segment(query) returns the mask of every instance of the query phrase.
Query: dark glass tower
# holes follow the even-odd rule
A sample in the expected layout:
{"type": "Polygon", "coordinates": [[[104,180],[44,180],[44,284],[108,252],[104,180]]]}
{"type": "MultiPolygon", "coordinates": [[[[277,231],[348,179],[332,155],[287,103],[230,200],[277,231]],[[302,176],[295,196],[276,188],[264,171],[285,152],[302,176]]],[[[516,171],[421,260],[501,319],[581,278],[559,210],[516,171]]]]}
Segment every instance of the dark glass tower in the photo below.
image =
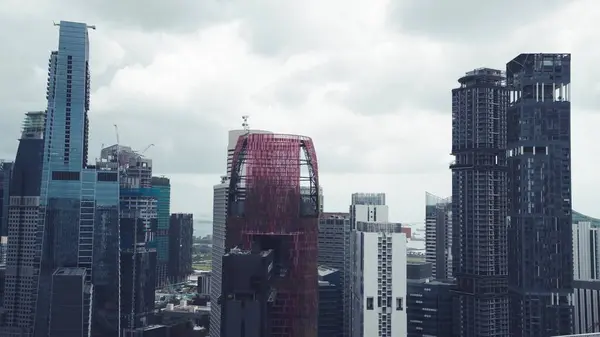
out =
{"type": "Polygon", "coordinates": [[[450,167],[452,171],[452,243],[453,273],[457,282],[454,302],[455,336],[466,337],[509,336],[506,247],[506,112],[508,92],[504,84],[504,74],[498,70],[482,68],[469,72],[459,80],[460,87],[452,90],[452,150],[455,160],[450,167]]]}
{"type": "Polygon", "coordinates": [[[157,257],[156,286],[161,287],[165,285],[167,280],[167,273],[169,257],[169,234],[170,212],[170,197],[171,191],[170,180],[165,177],[152,177],[152,188],[153,194],[157,199],[157,230],[154,240],[157,252],[157,257]]]}
{"type": "Polygon", "coordinates": [[[8,235],[8,211],[10,184],[10,180],[12,175],[12,171],[13,163],[0,160],[0,227],[0,236],[4,237],[8,235]]]}
{"type": "Polygon", "coordinates": [[[118,320],[115,315],[118,311],[118,256],[114,238],[118,236],[119,187],[116,172],[96,170],[95,166],[88,166],[88,147],[90,80],[88,26],[84,23],[60,21],[59,50],[51,53],[48,92],[48,104],[45,129],[43,167],[40,194],[40,219],[37,227],[33,275],[40,275],[36,285],[34,336],[49,336],[50,317],[52,310],[51,292],[53,276],[58,268],[85,268],[85,286],[80,288],[82,299],[80,311],[85,317],[92,310],[92,322],[84,318],[82,331],[92,331],[93,335],[104,336],[118,332],[118,320]]]}
{"type": "Polygon", "coordinates": [[[168,277],[171,283],[185,282],[189,275],[193,274],[192,265],[193,227],[193,214],[176,213],[170,215],[169,236],[169,250],[168,277]]]}
{"type": "Polygon", "coordinates": [[[37,280],[35,273],[37,266],[34,261],[34,250],[36,246],[36,235],[40,197],[40,187],[44,141],[43,137],[44,133],[45,112],[30,112],[26,115],[13,169],[12,178],[10,182],[10,196],[7,210],[8,214],[7,224],[9,237],[8,244],[8,252],[3,305],[7,313],[5,325],[2,329],[2,336],[31,336],[33,332],[32,326],[35,301],[34,291],[37,280]]]}
{"type": "Polygon", "coordinates": [[[509,283],[511,298],[511,336],[539,337],[571,334],[572,328],[573,259],[572,244],[571,181],[570,92],[571,54],[521,54],[507,64],[507,78],[510,91],[510,104],[508,110],[508,187],[509,283]]]}

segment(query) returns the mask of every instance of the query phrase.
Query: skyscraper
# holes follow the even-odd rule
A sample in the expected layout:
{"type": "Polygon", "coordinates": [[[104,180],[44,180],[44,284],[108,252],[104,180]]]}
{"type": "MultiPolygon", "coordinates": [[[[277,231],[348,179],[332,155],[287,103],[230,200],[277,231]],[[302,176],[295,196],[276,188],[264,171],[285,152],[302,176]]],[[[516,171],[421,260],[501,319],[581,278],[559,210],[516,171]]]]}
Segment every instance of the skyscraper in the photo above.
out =
{"type": "Polygon", "coordinates": [[[341,296],[343,325],[343,330],[344,336],[349,336],[351,294],[350,290],[351,278],[351,230],[350,217],[349,213],[322,213],[319,219],[318,258],[319,265],[324,265],[336,269],[341,283],[337,285],[341,292],[341,296]]]}
{"type": "Polygon", "coordinates": [[[169,236],[169,249],[168,276],[171,282],[185,282],[192,273],[192,257],[193,235],[193,214],[175,213],[170,215],[169,236]]]}
{"type": "Polygon", "coordinates": [[[8,230],[8,208],[9,202],[10,180],[11,180],[13,163],[6,161],[0,159],[0,236],[4,237],[7,236],[8,230]]]}
{"type": "Polygon", "coordinates": [[[152,177],[152,193],[157,199],[157,228],[154,240],[157,252],[157,261],[156,284],[157,288],[164,286],[167,280],[167,266],[169,259],[169,240],[168,236],[170,219],[170,199],[171,191],[170,180],[165,177],[152,177]]]}
{"type": "Polygon", "coordinates": [[[523,336],[536,337],[571,334],[572,328],[573,258],[572,233],[570,97],[571,54],[520,54],[506,65],[510,101],[508,109],[507,139],[508,145],[508,199],[509,287],[511,291],[511,335],[516,337],[523,336]]]}
{"type": "Polygon", "coordinates": [[[426,207],[425,211],[426,217],[425,221],[426,237],[426,261],[431,263],[432,267],[432,277],[435,279],[452,279],[452,205],[451,198],[442,198],[426,192],[426,207]]]}
{"type": "Polygon", "coordinates": [[[450,166],[452,173],[452,228],[453,239],[452,248],[453,270],[457,283],[455,302],[455,336],[468,337],[509,336],[507,281],[506,240],[506,112],[508,92],[504,84],[505,76],[500,70],[481,68],[469,72],[459,80],[460,87],[452,90],[452,150],[455,160],[450,166]]]}
{"type": "Polygon", "coordinates": [[[0,329],[2,336],[32,336],[33,313],[35,309],[35,290],[37,283],[34,250],[36,246],[36,234],[40,201],[40,193],[44,139],[45,112],[28,112],[25,117],[22,133],[13,168],[8,207],[8,251],[3,306],[7,312],[5,326],[0,329]]]}
{"type": "Polygon", "coordinates": [[[116,160],[119,168],[120,206],[119,210],[120,264],[120,330],[131,331],[146,325],[148,316],[154,311],[156,272],[156,249],[153,242],[157,227],[157,198],[152,187],[152,160],[141,155],[129,147],[117,144],[101,150],[101,158],[109,162],[116,160]]]}
{"type": "MultiPolygon", "coordinates": [[[[217,303],[219,296],[221,296],[221,289],[222,281],[221,279],[222,257],[225,253],[226,222],[228,203],[228,192],[233,162],[233,157],[239,137],[248,133],[253,134],[270,133],[269,131],[257,130],[245,130],[232,130],[228,132],[228,141],[226,165],[226,175],[221,177],[221,182],[214,186],[213,205],[213,233],[211,271],[212,271],[210,293],[211,303],[217,303]]],[[[221,322],[220,311],[220,306],[216,305],[211,307],[210,318],[210,337],[220,337],[220,326],[221,322]]]]}
{"type": "Polygon", "coordinates": [[[319,203],[317,158],[311,138],[294,135],[264,134],[248,134],[239,138],[233,154],[230,187],[228,191],[228,202],[225,244],[226,250],[238,247],[242,249],[250,249],[257,245],[259,250],[273,249],[277,254],[274,264],[281,277],[277,285],[277,296],[273,313],[271,317],[272,337],[288,337],[315,336],[317,332],[318,281],[317,268],[317,252],[319,203]],[[310,187],[303,190],[302,186],[310,187]]]}
{"type": "MultiPolygon", "coordinates": [[[[85,317],[89,317],[92,302],[96,308],[116,307],[117,296],[112,292],[114,279],[118,274],[117,244],[113,240],[118,230],[119,187],[117,174],[113,171],[97,171],[94,166],[88,166],[88,151],[90,80],[88,26],[84,23],[60,21],[59,50],[51,53],[48,94],[40,204],[40,220],[38,224],[35,257],[39,270],[34,270],[34,275],[38,275],[36,306],[34,327],[36,336],[48,336],[52,309],[51,302],[52,277],[57,268],[85,268],[85,285],[82,289],[82,306],[79,311],[85,317]]],[[[82,331],[94,330],[94,334],[105,335],[101,330],[115,331],[115,321],[110,321],[97,315],[103,310],[94,311],[92,322],[84,318],[82,331]]]]}

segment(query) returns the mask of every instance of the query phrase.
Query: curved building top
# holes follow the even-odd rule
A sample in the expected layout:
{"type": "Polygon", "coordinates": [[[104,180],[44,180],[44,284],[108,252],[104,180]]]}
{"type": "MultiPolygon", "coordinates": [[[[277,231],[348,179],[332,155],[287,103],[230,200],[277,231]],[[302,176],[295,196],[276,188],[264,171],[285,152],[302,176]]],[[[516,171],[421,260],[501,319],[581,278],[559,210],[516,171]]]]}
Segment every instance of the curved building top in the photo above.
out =
{"type": "Polygon", "coordinates": [[[572,224],[576,224],[580,222],[590,222],[593,227],[597,227],[600,228],[600,219],[591,217],[578,212],[572,210],[572,224]]]}

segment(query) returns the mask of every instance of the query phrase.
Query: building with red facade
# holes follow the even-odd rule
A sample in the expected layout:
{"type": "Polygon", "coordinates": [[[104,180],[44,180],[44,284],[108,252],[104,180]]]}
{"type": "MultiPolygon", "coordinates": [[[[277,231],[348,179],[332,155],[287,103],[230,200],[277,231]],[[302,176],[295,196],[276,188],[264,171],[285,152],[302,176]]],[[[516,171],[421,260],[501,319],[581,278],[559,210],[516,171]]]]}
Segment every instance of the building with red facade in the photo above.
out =
{"type": "Polygon", "coordinates": [[[315,150],[311,139],[303,136],[274,134],[254,134],[250,133],[239,138],[233,154],[230,185],[228,191],[225,249],[239,248],[249,250],[274,250],[273,265],[278,280],[274,286],[276,295],[269,317],[270,337],[312,337],[317,335],[318,289],[317,254],[318,239],[319,195],[318,168],[315,150]]]}

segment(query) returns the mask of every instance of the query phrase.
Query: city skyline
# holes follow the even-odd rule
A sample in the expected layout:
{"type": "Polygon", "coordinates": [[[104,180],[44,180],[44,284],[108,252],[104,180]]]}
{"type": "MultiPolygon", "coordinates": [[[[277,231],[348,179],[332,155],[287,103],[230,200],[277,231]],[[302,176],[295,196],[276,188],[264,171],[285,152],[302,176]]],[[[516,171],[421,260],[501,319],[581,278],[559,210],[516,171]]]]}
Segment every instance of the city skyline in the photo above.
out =
{"type": "MultiPolygon", "coordinates": [[[[450,195],[449,169],[450,114],[447,92],[466,69],[481,65],[503,70],[506,60],[523,51],[569,51],[575,58],[573,73],[578,74],[573,113],[573,208],[591,216],[600,216],[594,207],[592,193],[600,178],[594,175],[589,139],[600,116],[594,113],[595,70],[590,63],[598,54],[584,43],[598,34],[588,27],[593,20],[595,2],[573,1],[561,8],[549,6],[528,19],[516,14],[516,22],[502,22],[504,31],[500,33],[490,25],[456,15],[452,20],[465,23],[441,35],[412,26],[403,31],[391,17],[384,2],[369,2],[372,11],[367,11],[356,1],[356,9],[347,9],[346,18],[355,25],[341,26],[335,1],[319,8],[329,20],[311,20],[312,28],[331,31],[318,39],[290,36],[310,31],[304,19],[288,20],[291,29],[267,37],[256,24],[257,16],[251,7],[231,5],[225,18],[219,17],[220,7],[211,5],[196,17],[172,15],[183,26],[179,27],[164,20],[148,20],[122,7],[113,10],[125,14],[109,19],[109,7],[94,7],[87,16],[80,13],[86,3],[53,10],[42,5],[25,9],[3,6],[0,15],[6,24],[15,24],[16,13],[26,27],[15,42],[4,36],[0,41],[15,53],[1,56],[8,68],[0,81],[0,104],[5,116],[0,133],[7,136],[0,143],[0,158],[11,159],[16,151],[19,124],[23,113],[44,107],[45,59],[54,42],[51,21],[61,19],[83,21],[96,25],[98,30],[91,32],[92,95],[90,155],[97,155],[102,144],[116,143],[113,124],[118,124],[122,132],[122,141],[139,150],[151,143],[157,144],[147,154],[155,160],[155,172],[171,177],[174,192],[172,211],[209,215],[212,201],[212,186],[224,168],[226,130],[241,128],[241,115],[250,115],[251,128],[310,135],[322,149],[321,182],[326,196],[325,211],[345,211],[350,193],[358,191],[386,191],[391,207],[391,221],[423,221],[422,192],[426,190],[438,195],[450,195]],[[550,34],[542,33],[558,15],[565,24],[550,34]],[[481,24],[480,32],[460,35],[467,24],[481,24]],[[408,42],[419,56],[417,60],[402,47],[408,42]],[[382,175],[376,173],[380,167],[391,173],[382,175]],[[359,23],[365,28],[358,32],[353,28],[359,23]],[[177,95],[171,95],[170,88],[179,90],[177,95]],[[356,154],[371,151],[366,158],[356,154]],[[418,89],[404,89],[405,84],[418,89]],[[187,155],[193,146],[194,156],[187,155]],[[161,81],[147,80],[159,77],[161,81]]],[[[282,6],[264,8],[266,16],[287,9],[282,6]]],[[[446,19],[433,17],[435,10],[429,17],[421,18],[426,25],[434,19],[444,24],[446,19]]],[[[502,17],[503,8],[492,8],[502,17]]],[[[182,4],[181,11],[194,12],[182,4]]],[[[458,11],[466,3],[456,3],[458,11]]]]}

